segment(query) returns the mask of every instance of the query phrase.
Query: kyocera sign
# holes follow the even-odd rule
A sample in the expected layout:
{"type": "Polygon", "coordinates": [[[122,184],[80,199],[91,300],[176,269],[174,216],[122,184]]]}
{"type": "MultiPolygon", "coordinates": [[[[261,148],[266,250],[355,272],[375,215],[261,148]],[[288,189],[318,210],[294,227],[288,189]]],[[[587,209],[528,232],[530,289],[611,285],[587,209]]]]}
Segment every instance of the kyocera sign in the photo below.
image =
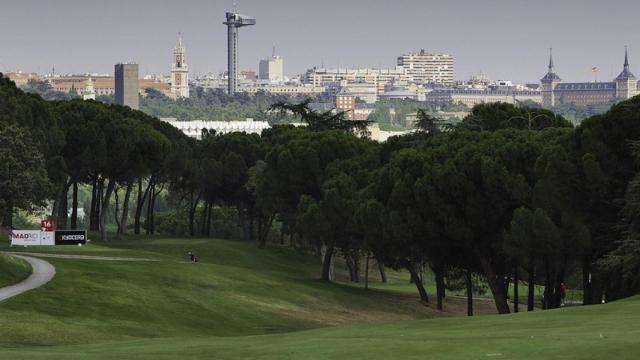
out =
{"type": "Polygon", "coordinates": [[[82,244],[86,244],[86,231],[82,230],[55,230],[55,245],[69,245],[82,244]]]}

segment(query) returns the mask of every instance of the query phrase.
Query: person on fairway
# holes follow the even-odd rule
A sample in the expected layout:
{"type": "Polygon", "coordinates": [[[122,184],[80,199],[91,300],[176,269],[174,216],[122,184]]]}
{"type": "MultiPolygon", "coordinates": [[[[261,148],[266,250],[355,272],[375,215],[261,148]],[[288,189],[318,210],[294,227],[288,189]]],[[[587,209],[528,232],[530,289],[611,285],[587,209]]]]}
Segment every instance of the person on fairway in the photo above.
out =
{"type": "Polygon", "coordinates": [[[192,263],[196,263],[198,262],[198,258],[197,257],[193,252],[189,251],[188,254],[190,258],[190,260],[192,263]]]}
{"type": "Polygon", "coordinates": [[[561,306],[563,306],[565,305],[566,291],[566,285],[563,283],[561,283],[560,286],[560,292],[561,302],[561,306]]]}

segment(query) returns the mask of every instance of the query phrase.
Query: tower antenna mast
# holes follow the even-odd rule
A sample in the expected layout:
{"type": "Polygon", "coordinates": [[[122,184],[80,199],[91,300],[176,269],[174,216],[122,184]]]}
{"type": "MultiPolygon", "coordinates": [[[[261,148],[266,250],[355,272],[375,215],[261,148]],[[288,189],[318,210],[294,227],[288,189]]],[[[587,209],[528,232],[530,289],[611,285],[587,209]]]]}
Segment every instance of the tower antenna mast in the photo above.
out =
{"type": "MultiPolygon", "coordinates": [[[[228,31],[228,84],[228,94],[231,95],[235,94],[236,90],[237,77],[238,43],[238,28],[247,26],[256,25],[256,19],[245,15],[238,14],[235,10],[233,12],[226,12],[226,20],[223,24],[227,25],[228,31]]],[[[234,0],[234,9],[236,5],[234,0]]]]}

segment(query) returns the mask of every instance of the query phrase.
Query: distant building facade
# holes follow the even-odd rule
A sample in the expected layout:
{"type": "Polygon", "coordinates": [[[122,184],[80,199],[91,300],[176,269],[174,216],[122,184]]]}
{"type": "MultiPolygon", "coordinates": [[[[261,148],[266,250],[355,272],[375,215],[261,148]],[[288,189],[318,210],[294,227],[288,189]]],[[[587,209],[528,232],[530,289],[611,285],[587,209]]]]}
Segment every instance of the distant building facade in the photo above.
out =
{"type": "Polygon", "coordinates": [[[177,97],[189,98],[189,73],[188,66],[186,63],[186,58],[185,49],[182,44],[182,38],[180,33],[178,36],[178,43],[174,50],[174,61],[171,70],[171,93],[174,97],[179,98],[177,97]]]}
{"type": "MultiPolygon", "coordinates": [[[[109,96],[115,94],[115,79],[111,77],[74,76],[71,77],[63,77],[51,79],[49,80],[53,89],[57,91],[68,93],[74,90],[81,96],[90,89],[87,88],[87,82],[90,78],[96,96],[100,96],[104,95],[109,96]]],[[[139,79],[138,84],[139,94],[145,97],[147,89],[153,89],[158,91],[167,96],[171,96],[170,88],[170,84],[150,79],[139,79]]]]}
{"type": "Polygon", "coordinates": [[[552,53],[550,55],[548,71],[541,80],[542,105],[547,108],[562,104],[574,104],[583,106],[587,105],[604,103],[616,100],[624,100],[640,94],[638,81],[634,75],[630,70],[627,51],[625,49],[625,57],[622,71],[612,82],[562,83],[561,79],[555,72],[552,53]]]}
{"type": "Polygon", "coordinates": [[[352,94],[358,99],[365,102],[369,104],[375,104],[378,100],[378,88],[376,85],[365,83],[350,83],[344,80],[343,81],[335,82],[327,86],[327,92],[330,94],[335,94],[339,93],[343,89],[352,94]]]}
{"type": "Polygon", "coordinates": [[[309,69],[303,76],[302,81],[306,84],[317,86],[329,86],[334,83],[341,82],[345,85],[354,84],[363,84],[375,87],[377,91],[377,96],[385,92],[385,86],[393,83],[400,82],[406,83],[413,82],[413,77],[406,72],[404,68],[398,67],[389,69],[378,69],[366,68],[358,69],[336,68],[332,69],[324,68],[317,68],[309,69]]]}
{"type": "Polygon", "coordinates": [[[479,104],[501,102],[515,104],[515,103],[529,100],[541,104],[543,95],[540,91],[530,90],[519,90],[506,88],[502,89],[498,88],[496,89],[434,89],[426,94],[426,101],[433,103],[445,103],[462,104],[468,107],[472,107],[479,104]]]}
{"type": "Polygon", "coordinates": [[[283,61],[282,57],[278,56],[274,54],[270,58],[261,60],[259,64],[259,79],[262,80],[274,82],[284,82],[284,70],[283,61]]]}
{"type": "Polygon", "coordinates": [[[307,95],[312,96],[321,94],[326,92],[326,88],[322,86],[287,85],[269,84],[239,84],[237,92],[245,92],[250,94],[254,94],[260,91],[273,94],[290,95],[294,96],[297,95],[307,95]]]}
{"type": "Polygon", "coordinates": [[[42,76],[36,73],[11,72],[3,73],[4,76],[8,78],[12,81],[19,87],[23,87],[27,85],[30,80],[38,81],[43,80],[42,76]]]}
{"type": "Polygon", "coordinates": [[[405,69],[408,75],[412,76],[414,81],[420,83],[431,83],[451,85],[454,81],[454,57],[449,54],[444,54],[428,53],[423,50],[419,51],[421,52],[404,54],[397,59],[397,65],[405,69]]]}
{"type": "Polygon", "coordinates": [[[132,63],[120,63],[115,65],[115,103],[124,106],[128,106],[133,109],[138,110],[139,108],[139,103],[138,64],[132,63]]]}
{"type": "Polygon", "coordinates": [[[345,112],[348,119],[355,119],[355,108],[356,102],[355,104],[356,97],[352,94],[344,90],[335,95],[335,109],[340,112],[345,112]]]}

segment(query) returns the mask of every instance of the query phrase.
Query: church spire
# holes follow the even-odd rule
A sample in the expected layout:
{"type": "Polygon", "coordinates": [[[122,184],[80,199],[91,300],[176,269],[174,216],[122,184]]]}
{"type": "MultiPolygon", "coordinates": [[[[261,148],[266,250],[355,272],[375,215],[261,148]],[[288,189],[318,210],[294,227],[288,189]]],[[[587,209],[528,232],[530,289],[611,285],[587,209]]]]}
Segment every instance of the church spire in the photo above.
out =
{"type": "Polygon", "coordinates": [[[550,52],[548,70],[547,74],[540,80],[543,82],[557,82],[561,81],[561,80],[558,75],[554,72],[554,64],[553,59],[552,48],[550,48],[550,52]]]}
{"type": "Polygon", "coordinates": [[[630,65],[628,59],[628,53],[626,45],[625,48],[625,58],[622,72],[617,76],[616,80],[628,81],[626,80],[635,80],[636,78],[630,70],[630,65]]]}
{"type": "Polygon", "coordinates": [[[177,46],[178,48],[182,48],[182,36],[180,31],[178,34],[178,41],[177,46]]]}
{"type": "Polygon", "coordinates": [[[625,46],[625,56],[624,65],[624,69],[628,71],[629,69],[628,55],[627,46],[625,46]]]}

